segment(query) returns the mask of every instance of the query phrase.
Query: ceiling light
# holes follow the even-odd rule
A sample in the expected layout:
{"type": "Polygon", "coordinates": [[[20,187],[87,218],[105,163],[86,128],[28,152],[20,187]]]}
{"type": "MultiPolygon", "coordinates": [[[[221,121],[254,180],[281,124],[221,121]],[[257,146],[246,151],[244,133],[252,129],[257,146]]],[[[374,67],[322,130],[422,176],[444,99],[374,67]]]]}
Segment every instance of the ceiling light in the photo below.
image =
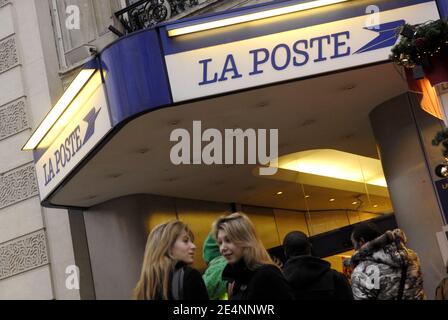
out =
{"type": "Polygon", "coordinates": [[[358,204],[358,202],[352,202],[352,205],[354,205],[358,204]]]}
{"type": "Polygon", "coordinates": [[[377,208],[379,206],[376,204],[372,206],[375,208],[377,208]]]}
{"type": "Polygon", "coordinates": [[[268,101],[264,101],[259,103],[256,105],[256,107],[261,108],[263,108],[269,106],[269,102],[268,101]]]}
{"type": "Polygon", "coordinates": [[[278,161],[278,168],[321,176],[369,184],[386,188],[387,186],[380,160],[331,149],[318,149],[299,152],[281,157],[278,161]]]}
{"type": "Polygon", "coordinates": [[[341,90],[346,91],[352,90],[356,88],[356,84],[349,84],[341,88],[341,90]]]}
{"type": "Polygon", "coordinates": [[[305,127],[315,124],[317,121],[314,119],[310,119],[306,120],[300,124],[300,127],[305,127]]]}
{"type": "Polygon", "coordinates": [[[444,178],[448,177],[448,165],[445,163],[438,165],[435,170],[436,175],[439,177],[444,178]]]}
{"type": "Polygon", "coordinates": [[[310,195],[305,195],[305,198],[310,198],[310,195]]]}
{"type": "Polygon", "coordinates": [[[275,194],[277,195],[282,195],[284,193],[280,191],[275,194]]]}
{"type": "Polygon", "coordinates": [[[337,199],[332,198],[328,200],[331,202],[333,202],[337,199]]]}
{"type": "Polygon", "coordinates": [[[34,133],[32,135],[25,145],[21,150],[32,150],[36,149],[39,144],[48,133],[74,99],[96,71],[95,69],[84,69],[75,78],[54,107],[50,111],[34,133]]]}
{"type": "Polygon", "coordinates": [[[286,14],[307,10],[334,4],[350,1],[351,0],[315,0],[283,7],[276,8],[260,12],[250,13],[243,15],[216,20],[177,28],[173,25],[171,28],[167,27],[169,37],[173,37],[197,32],[224,27],[257,20],[279,16],[286,14]]]}

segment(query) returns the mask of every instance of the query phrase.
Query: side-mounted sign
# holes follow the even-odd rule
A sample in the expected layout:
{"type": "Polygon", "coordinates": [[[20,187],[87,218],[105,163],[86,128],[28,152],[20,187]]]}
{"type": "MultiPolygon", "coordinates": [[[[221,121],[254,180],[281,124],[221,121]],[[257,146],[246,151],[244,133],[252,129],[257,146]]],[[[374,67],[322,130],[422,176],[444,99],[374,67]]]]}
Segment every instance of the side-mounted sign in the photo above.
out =
{"type": "Polygon", "coordinates": [[[442,206],[443,213],[445,217],[446,221],[448,221],[448,179],[443,179],[441,180],[440,180],[435,183],[436,185],[437,192],[439,196],[440,202],[442,206]]]}
{"type": "Polygon", "coordinates": [[[367,22],[372,20],[366,15],[268,35],[181,52],[176,52],[165,56],[173,98],[176,102],[234,91],[292,79],[297,79],[378,62],[386,61],[390,53],[390,49],[398,40],[398,30],[405,23],[417,24],[440,18],[436,3],[432,1],[380,12],[378,14],[378,24],[367,26],[367,22]]]}
{"type": "Polygon", "coordinates": [[[101,81],[100,73],[98,71],[73,101],[65,113],[58,121],[52,130],[62,127],[56,132],[49,132],[48,137],[42,142],[43,146],[43,150],[38,150],[38,156],[35,163],[41,201],[45,199],[63,180],[88,154],[112,128],[110,118],[109,110],[104,85],[101,81]]]}

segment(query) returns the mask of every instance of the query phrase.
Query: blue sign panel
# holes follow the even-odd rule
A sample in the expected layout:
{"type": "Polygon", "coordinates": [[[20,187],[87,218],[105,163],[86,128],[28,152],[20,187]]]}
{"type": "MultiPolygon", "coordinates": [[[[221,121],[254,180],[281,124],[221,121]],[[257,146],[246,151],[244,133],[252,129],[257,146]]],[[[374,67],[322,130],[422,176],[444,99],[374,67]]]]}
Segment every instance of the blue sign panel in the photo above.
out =
{"type": "Polygon", "coordinates": [[[444,179],[436,182],[436,186],[439,197],[442,207],[444,213],[445,221],[448,221],[448,179],[444,179]]]}

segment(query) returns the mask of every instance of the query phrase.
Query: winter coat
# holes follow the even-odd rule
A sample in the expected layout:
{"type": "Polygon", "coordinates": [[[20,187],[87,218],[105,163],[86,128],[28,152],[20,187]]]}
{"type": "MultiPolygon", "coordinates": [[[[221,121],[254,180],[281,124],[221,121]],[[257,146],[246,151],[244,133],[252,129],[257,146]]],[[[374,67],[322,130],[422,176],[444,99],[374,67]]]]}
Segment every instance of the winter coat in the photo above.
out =
{"type": "Polygon", "coordinates": [[[227,264],[227,260],[220,254],[219,248],[212,234],[210,234],[204,243],[203,250],[203,257],[208,266],[205,272],[202,276],[206,286],[209,296],[211,300],[222,300],[226,299],[227,295],[227,282],[222,280],[222,273],[227,264]]]}
{"type": "Polygon", "coordinates": [[[308,256],[297,256],[289,258],[284,267],[283,272],[293,291],[296,300],[353,300],[352,290],[347,278],[342,274],[330,268],[330,263],[316,257],[308,256]]]}
{"type": "Polygon", "coordinates": [[[287,300],[293,300],[293,296],[290,288],[280,269],[273,265],[266,264],[259,267],[254,270],[249,270],[246,265],[243,258],[239,262],[234,265],[228,264],[224,270],[222,277],[229,282],[231,290],[229,298],[231,300],[268,300],[272,301],[287,300]]]}
{"type": "Polygon", "coordinates": [[[355,300],[397,300],[398,298],[403,267],[407,266],[405,285],[402,300],[421,300],[426,298],[423,289],[423,279],[419,259],[416,253],[406,247],[406,238],[403,231],[396,229],[397,230],[387,232],[381,236],[363,245],[359,250],[355,252],[351,259],[351,263],[354,269],[352,275],[352,287],[355,300]]]}
{"type": "Polygon", "coordinates": [[[439,284],[437,288],[436,289],[435,300],[448,300],[448,278],[444,278],[439,284]]]}
{"type": "MultiPolygon", "coordinates": [[[[183,267],[183,292],[181,300],[201,301],[205,300],[209,300],[208,294],[203,280],[199,271],[188,266],[183,263],[178,263],[175,268],[175,271],[183,267]]],[[[173,289],[173,278],[174,272],[172,272],[170,278],[170,288],[173,289]]],[[[174,300],[173,293],[170,289],[169,296],[169,300],[174,300]]],[[[161,293],[156,300],[163,300],[161,293]]]]}

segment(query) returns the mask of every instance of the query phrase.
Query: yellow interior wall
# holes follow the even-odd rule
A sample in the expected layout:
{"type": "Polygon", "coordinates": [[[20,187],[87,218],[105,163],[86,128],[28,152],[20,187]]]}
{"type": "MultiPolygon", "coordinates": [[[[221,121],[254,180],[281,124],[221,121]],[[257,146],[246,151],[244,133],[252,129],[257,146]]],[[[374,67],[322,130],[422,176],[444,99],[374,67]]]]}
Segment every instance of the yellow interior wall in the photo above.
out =
{"type": "Polygon", "coordinates": [[[275,247],[280,245],[280,241],[277,226],[273,212],[273,210],[269,208],[255,207],[247,206],[243,206],[243,210],[249,217],[254,224],[257,233],[261,239],[263,243],[263,245],[267,248],[275,247]]]}
{"type": "Polygon", "coordinates": [[[349,212],[349,216],[350,224],[354,224],[371,219],[378,217],[379,216],[371,213],[359,212],[349,212]]]}
{"type": "Polygon", "coordinates": [[[309,235],[306,218],[303,213],[287,210],[275,209],[274,212],[276,222],[281,243],[283,243],[283,239],[289,232],[294,231],[301,231],[308,235],[309,235]]]}
{"type": "Polygon", "coordinates": [[[179,219],[187,224],[193,232],[195,238],[194,242],[197,248],[195,256],[194,267],[199,270],[205,270],[207,265],[203,259],[203,244],[211,230],[213,222],[228,211],[229,207],[225,204],[187,200],[175,200],[177,201],[176,205],[178,212],[179,219]]]}
{"type": "Polygon", "coordinates": [[[175,212],[162,212],[158,211],[160,212],[155,212],[148,216],[148,218],[146,224],[148,231],[152,230],[152,229],[158,225],[172,220],[176,220],[177,218],[175,212]]]}
{"type": "Polygon", "coordinates": [[[311,236],[315,235],[340,228],[349,225],[349,220],[347,216],[346,212],[333,211],[313,212],[307,216],[308,224],[310,230],[311,236]]]}
{"type": "Polygon", "coordinates": [[[340,254],[329,257],[324,258],[324,260],[330,263],[332,268],[342,273],[343,271],[343,260],[348,257],[350,257],[353,255],[354,251],[352,250],[340,254]]]}

